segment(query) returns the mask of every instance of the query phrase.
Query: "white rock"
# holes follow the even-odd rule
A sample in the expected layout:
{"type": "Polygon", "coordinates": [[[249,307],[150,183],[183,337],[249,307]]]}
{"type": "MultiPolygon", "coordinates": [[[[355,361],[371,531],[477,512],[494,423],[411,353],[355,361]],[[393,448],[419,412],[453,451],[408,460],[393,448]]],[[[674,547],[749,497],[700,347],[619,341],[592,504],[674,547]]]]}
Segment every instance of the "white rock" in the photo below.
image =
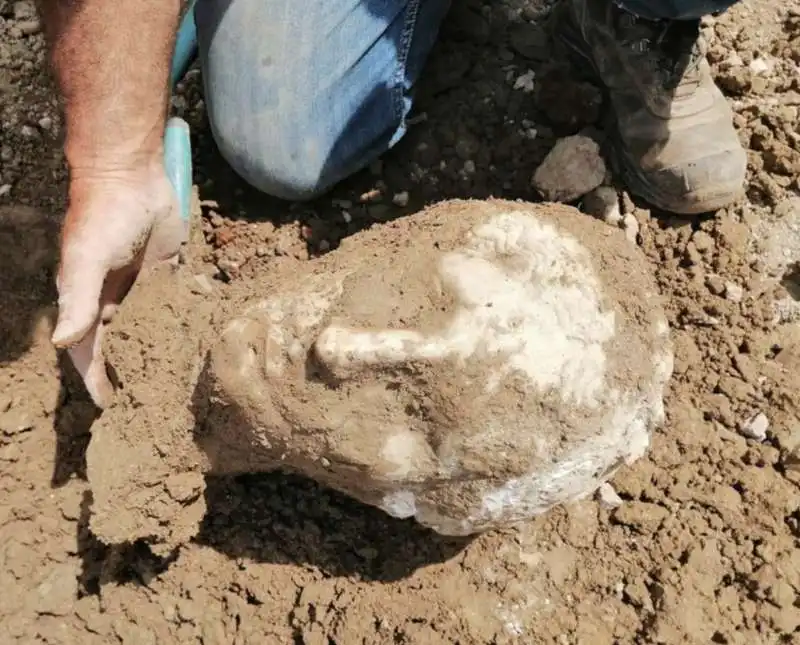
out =
{"type": "Polygon", "coordinates": [[[213,292],[214,288],[210,278],[204,274],[197,274],[193,276],[193,284],[191,290],[197,293],[209,294],[213,292]]]}
{"type": "Polygon", "coordinates": [[[516,79],[512,88],[516,90],[521,90],[526,93],[529,93],[533,91],[535,87],[535,73],[533,70],[529,70],[516,79]]]}
{"type": "Polygon", "coordinates": [[[768,417],[763,413],[758,413],[758,414],[745,421],[740,428],[740,433],[747,438],[762,442],[767,439],[767,431],[770,425],[768,417]]]}
{"type": "Polygon", "coordinates": [[[730,53],[728,57],[723,61],[723,65],[730,67],[739,67],[743,65],[744,61],[738,53],[734,51],[730,53]]]}
{"type": "Polygon", "coordinates": [[[770,60],[768,60],[763,57],[756,57],[751,62],[748,67],[754,74],[763,75],[768,75],[772,70],[775,64],[770,60]]]}
{"type": "Polygon", "coordinates": [[[606,172],[606,165],[600,154],[599,145],[591,138],[581,135],[575,135],[559,140],[533,175],[532,184],[547,200],[557,202],[572,202],[598,187],[603,182],[606,172]]]}
{"type": "Polygon", "coordinates": [[[780,276],[792,268],[800,255],[800,196],[786,198],[775,210],[775,217],[764,216],[754,228],[754,235],[757,245],[754,249],[757,254],[758,259],[765,263],[770,274],[780,276]]]}
{"type": "Polygon", "coordinates": [[[600,505],[607,510],[611,510],[620,506],[624,503],[621,497],[617,493],[611,484],[605,481],[597,490],[596,497],[600,505]]]}
{"type": "Polygon", "coordinates": [[[738,303],[742,301],[744,294],[744,289],[739,285],[735,283],[731,282],[725,282],[725,298],[731,302],[738,303]]]}
{"type": "Polygon", "coordinates": [[[490,200],[442,203],[406,221],[361,233],[315,263],[313,273],[290,268],[269,276],[268,297],[230,322],[211,354],[210,385],[225,407],[220,419],[207,419],[201,445],[213,473],[256,472],[286,466],[398,517],[410,517],[445,535],[463,535],[520,522],[561,503],[591,495],[622,464],[636,460],[647,451],[652,429],[663,421],[663,390],[673,368],[668,327],[645,259],[620,236],[604,236],[603,224],[569,207],[490,200]],[[392,240],[392,254],[381,252],[392,240]]]}
{"type": "Polygon", "coordinates": [[[773,307],[774,312],[773,325],[791,323],[800,321],[800,302],[789,296],[775,301],[773,307]]]}
{"type": "Polygon", "coordinates": [[[610,186],[599,186],[587,194],[583,199],[583,209],[589,214],[602,220],[609,225],[616,227],[621,227],[623,219],[620,209],[618,192],[610,186]]]}
{"type": "Polygon", "coordinates": [[[229,277],[234,277],[238,274],[240,267],[240,263],[230,258],[224,257],[217,262],[217,266],[220,271],[229,277]]]}
{"type": "Polygon", "coordinates": [[[397,206],[402,208],[408,205],[409,201],[409,194],[406,190],[401,192],[397,193],[393,196],[393,203],[397,206]]]}
{"type": "Polygon", "coordinates": [[[622,225],[625,232],[626,239],[630,242],[635,244],[637,241],[640,229],[638,221],[632,213],[629,213],[624,216],[622,225]]]}

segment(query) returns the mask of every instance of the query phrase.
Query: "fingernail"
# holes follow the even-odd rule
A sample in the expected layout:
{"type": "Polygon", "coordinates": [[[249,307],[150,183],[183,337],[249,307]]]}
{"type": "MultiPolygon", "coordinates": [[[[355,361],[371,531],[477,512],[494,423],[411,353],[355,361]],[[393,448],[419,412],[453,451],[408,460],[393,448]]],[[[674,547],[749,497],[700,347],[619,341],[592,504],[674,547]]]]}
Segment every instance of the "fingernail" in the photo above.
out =
{"type": "Polygon", "coordinates": [[[51,337],[51,342],[57,347],[62,348],[73,344],[81,339],[81,329],[70,319],[59,319],[55,329],[51,337]]]}
{"type": "Polygon", "coordinates": [[[84,338],[97,320],[98,309],[91,311],[78,310],[79,315],[75,316],[76,310],[75,306],[67,309],[60,302],[60,312],[57,323],[52,335],[51,339],[54,345],[58,347],[68,347],[78,342],[84,338]]]}

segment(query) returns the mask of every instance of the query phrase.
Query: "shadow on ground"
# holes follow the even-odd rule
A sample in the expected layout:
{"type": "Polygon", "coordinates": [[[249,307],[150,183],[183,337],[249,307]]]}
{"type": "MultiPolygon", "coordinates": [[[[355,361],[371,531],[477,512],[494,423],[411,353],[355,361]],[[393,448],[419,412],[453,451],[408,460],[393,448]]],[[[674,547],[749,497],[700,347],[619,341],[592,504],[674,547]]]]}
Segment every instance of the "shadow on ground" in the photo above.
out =
{"type": "Polygon", "coordinates": [[[366,506],[302,477],[280,473],[263,475],[248,475],[236,477],[208,477],[206,493],[207,513],[197,540],[233,558],[278,564],[300,564],[320,569],[330,576],[354,576],[361,579],[387,582],[404,578],[419,568],[448,560],[468,545],[469,540],[444,538],[420,526],[411,520],[397,520],[374,508],[366,506]]]}
{"type": "Polygon", "coordinates": [[[55,287],[59,223],[42,209],[25,205],[0,205],[0,296],[2,300],[0,307],[0,366],[11,363],[20,358],[31,346],[35,328],[43,316],[55,319],[55,304],[57,299],[55,287]]]}
{"type": "Polygon", "coordinates": [[[59,357],[59,365],[61,389],[53,420],[53,428],[55,435],[55,451],[51,481],[51,485],[55,488],[65,485],[74,477],[85,481],[87,477],[86,451],[91,437],[91,426],[99,418],[100,410],[95,406],[85,388],[79,375],[72,364],[66,352],[60,352],[59,357]]]}

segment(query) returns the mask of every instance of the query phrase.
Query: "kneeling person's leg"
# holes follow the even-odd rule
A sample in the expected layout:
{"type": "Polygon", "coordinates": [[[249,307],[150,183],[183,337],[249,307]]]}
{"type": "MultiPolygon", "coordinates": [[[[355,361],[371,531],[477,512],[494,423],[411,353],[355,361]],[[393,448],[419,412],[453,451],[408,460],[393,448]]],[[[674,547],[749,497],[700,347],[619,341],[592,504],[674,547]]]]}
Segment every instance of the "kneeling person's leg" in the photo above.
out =
{"type": "Polygon", "coordinates": [[[265,192],[285,199],[306,199],[320,194],[342,179],[365,166],[399,140],[405,130],[405,119],[411,106],[410,91],[434,42],[450,0],[199,0],[196,17],[208,112],[214,137],[224,157],[245,180],[265,192]]]}

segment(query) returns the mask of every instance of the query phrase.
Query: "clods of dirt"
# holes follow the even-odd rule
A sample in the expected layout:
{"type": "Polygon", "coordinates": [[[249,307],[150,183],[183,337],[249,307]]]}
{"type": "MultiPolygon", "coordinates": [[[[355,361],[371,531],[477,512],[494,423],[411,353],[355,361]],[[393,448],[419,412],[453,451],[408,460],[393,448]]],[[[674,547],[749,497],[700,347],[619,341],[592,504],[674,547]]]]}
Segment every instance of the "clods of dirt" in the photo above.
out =
{"type": "MultiPolygon", "coordinates": [[[[0,435],[0,630],[6,643],[317,643],[545,644],[685,643],[774,644],[794,642],[800,628],[800,472],[797,468],[799,361],[795,291],[792,286],[789,203],[798,196],[798,14],[789,2],[746,0],[705,24],[713,72],[730,99],[748,159],[747,199],[708,218],[690,219],[653,212],[620,193],[620,213],[638,224],[637,242],[655,274],[675,343],[675,372],[666,396],[666,425],[656,433],[649,456],[614,476],[612,505],[591,499],[557,509],[514,530],[488,534],[468,542],[446,540],[297,477],[278,474],[207,479],[198,537],[174,554],[154,554],[141,544],[110,548],[98,540],[89,526],[94,492],[87,480],[86,446],[99,439],[95,412],[67,365],[50,347],[58,222],[63,212],[66,176],[58,145],[61,123],[54,92],[44,73],[44,37],[26,24],[28,3],[0,2],[0,205],[13,209],[3,220],[0,386],[8,424],[0,435]],[[763,441],[741,435],[743,425],[763,414],[769,422],[763,441]]],[[[360,174],[317,202],[294,207],[259,196],[236,178],[216,154],[206,122],[199,72],[192,69],[171,104],[193,127],[195,179],[205,210],[188,277],[205,275],[214,288],[193,294],[193,308],[206,300],[224,308],[240,280],[297,268],[364,227],[377,227],[446,197],[536,199],[530,179],[557,139],[604,120],[589,112],[557,119],[537,98],[551,66],[535,33],[528,41],[522,31],[540,25],[549,7],[543,2],[455,2],[422,84],[408,136],[373,169],[360,174]]],[[[146,330],[125,329],[121,316],[114,334],[131,333],[128,353],[147,340],[146,330]]],[[[180,480],[168,485],[178,499],[195,493],[180,480]]],[[[166,318],[178,330],[183,311],[166,318]]],[[[574,94],[589,97],[595,92],[585,85],[574,94]]]]}

